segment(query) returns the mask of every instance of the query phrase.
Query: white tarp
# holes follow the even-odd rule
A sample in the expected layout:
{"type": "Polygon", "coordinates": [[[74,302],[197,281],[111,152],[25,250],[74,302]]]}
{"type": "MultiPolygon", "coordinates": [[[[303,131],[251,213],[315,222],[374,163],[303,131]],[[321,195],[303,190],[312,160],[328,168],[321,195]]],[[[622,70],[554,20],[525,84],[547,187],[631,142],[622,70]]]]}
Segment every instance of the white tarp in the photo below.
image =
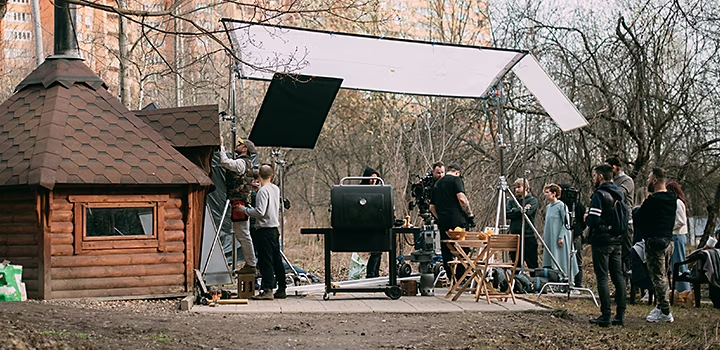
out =
{"type": "Polygon", "coordinates": [[[442,44],[346,34],[333,33],[226,20],[234,47],[242,61],[240,69],[245,78],[270,80],[275,72],[342,78],[342,88],[422,95],[477,98],[482,96],[521,60],[517,74],[564,132],[587,124],[586,120],[530,55],[524,51],[442,44]]]}

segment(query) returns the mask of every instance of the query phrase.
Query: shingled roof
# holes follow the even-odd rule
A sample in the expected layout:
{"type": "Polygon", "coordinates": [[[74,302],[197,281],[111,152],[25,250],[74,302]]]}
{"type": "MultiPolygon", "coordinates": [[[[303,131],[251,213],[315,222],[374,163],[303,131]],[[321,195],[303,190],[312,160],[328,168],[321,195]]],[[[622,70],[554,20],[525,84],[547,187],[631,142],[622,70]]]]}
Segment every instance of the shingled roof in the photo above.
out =
{"type": "Polygon", "coordinates": [[[48,59],[19,85],[16,93],[0,106],[0,186],[19,185],[38,185],[51,189],[57,184],[196,184],[207,186],[212,184],[210,178],[199,168],[179,153],[159,134],[130,111],[115,97],[106,90],[104,83],[81,60],[48,59]]]}
{"type": "Polygon", "coordinates": [[[198,106],[156,109],[140,110],[134,112],[139,118],[149,125],[177,147],[216,146],[220,144],[219,136],[219,110],[218,105],[202,105],[198,106]]]}

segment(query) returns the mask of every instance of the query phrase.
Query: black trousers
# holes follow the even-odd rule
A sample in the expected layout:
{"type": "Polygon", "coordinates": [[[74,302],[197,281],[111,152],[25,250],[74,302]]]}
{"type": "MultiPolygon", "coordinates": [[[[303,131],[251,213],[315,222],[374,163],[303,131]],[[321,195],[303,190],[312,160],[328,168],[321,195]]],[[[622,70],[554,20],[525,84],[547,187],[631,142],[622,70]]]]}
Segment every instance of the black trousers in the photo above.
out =
{"type": "Polygon", "coordinates": [[[623,317],[626,307],[626,288],[622,268],[622,249],[620,244],[604,246],[592,245],[592,255],[594,267],[598,288],[598,292],[601,304],[601,312],[603,317],[609,319],[611,312],[611,305],[608,281],[608,273],[616,289],[615,297],[617,317],[623,317]]]}
{"type": "Polygon", "coordinates": [[[368,260],[367,267],[367,272],[366,277],[368,278],[379,277],[379,270],[382,256],[383,252],[371,252],[368,260]]]}
{"type": "MultiPolygon", "coordinates": [[[[539,267],[538,258],[538,244],[537,239],[534,235],[532,236],[528,236],[526,235],[524,239],[524,252],[523,256],[525,264],[527,265],[528,269],[533,270],[539,267]]],[[[510,258],[514,260],[515,258],[515,254],[510,252],[510,258]]],[[[522,267],[522,262],[519,262],[518,267],[522,267]]],[[[514,233],[519,235],[522,233],[514,233]]]]}
{"type": "Polygon", "coordinates": [[[279,232],[277,228],[258,228],[252,235],[253,242],[257,253],[257,266],[262,277],[261,285],[261,289],[265,291],[272,291],[277,284],[278,289],[282,290],[286,289],[286,278],[285,269],[279,247],[279,232]]]}
{"type": "MultiPolygon", "coordinates": [[[[443,262],[443,266],[449,279],[452,271],[449,266],[448,262],[453,261],[455,257],[446,243],[441,243],[441,250],[443,262]]],[[[452,225],[452,227],[438,227],[440,234],[440,240],[450,240],[451,238],[447,235],[447,231],[457,226],[462,226],[460,225],[452,225]]],[[[461,264],[457,264],[456,269],[455,277],[458,281],[465,273],[465,268],[461,264]]],[[[469,253],[470,249],[468,248],[464,248],[465,252],[469,253]]]]}

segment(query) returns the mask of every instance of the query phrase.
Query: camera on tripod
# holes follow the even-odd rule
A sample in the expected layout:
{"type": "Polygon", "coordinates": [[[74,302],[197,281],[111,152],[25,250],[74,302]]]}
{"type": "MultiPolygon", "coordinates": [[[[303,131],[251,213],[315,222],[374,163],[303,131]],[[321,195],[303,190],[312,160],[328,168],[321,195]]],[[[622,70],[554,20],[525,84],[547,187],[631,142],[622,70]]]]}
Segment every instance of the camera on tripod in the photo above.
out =
{"type": "Polygon", "coordinates": [[[408,207],[409,211],[413,211],[416,206],[419,210],[419,216],[423,218],[426,222],[432,218],[430,210],[430,198],[434,183],[434,179],[431,171],[429,171],[423,176],[415,175],[418,181],[411,184],[411,195],[415,198],[414,201],[410,201],[408,207]]]}
{"type": "Polygon", "coordinates": [[[569,229],[575,226],[575,221],[576,219],[574,214],[576,205],[579,199],[579,193],[577,189],[571,185],[567,184],[560,184],[561,190],[561,194],[560,199],[567,207],[569,211],[571,222],[567,224],[569,229]]]}

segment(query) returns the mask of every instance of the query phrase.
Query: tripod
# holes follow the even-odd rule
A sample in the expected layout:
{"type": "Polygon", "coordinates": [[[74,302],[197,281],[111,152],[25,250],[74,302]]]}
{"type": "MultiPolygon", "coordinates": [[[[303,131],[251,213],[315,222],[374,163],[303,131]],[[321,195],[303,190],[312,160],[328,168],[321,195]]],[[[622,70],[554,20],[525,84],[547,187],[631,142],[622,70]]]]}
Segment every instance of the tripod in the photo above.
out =
{"type": "MultiPolygon", "coordinates": [[[[570,296],[572,291],[575,290],[582,292],[583,291],[590,293],[596,306],[599,306],[596,298],[592,290],[588,288],[578,287],[574,286],[573,260],[576,259],[577,250],[575,248],[574,243],[575,209],[576,202],[572,202],[572,210],[570,210],[570,218],[568,227],[567,227],[570,233],[569,242],[568,242],[570,249],[568,264],[568,270],[569,274],[565,276],[566,282],[548,282],[542,287],[538,294],[538,300],[547,286],[562,286],[566,287],[568,299],[570,296]]],[[[558,265],[553,256],[553,260],[558,267],[560,266],[558,265]]]]}

